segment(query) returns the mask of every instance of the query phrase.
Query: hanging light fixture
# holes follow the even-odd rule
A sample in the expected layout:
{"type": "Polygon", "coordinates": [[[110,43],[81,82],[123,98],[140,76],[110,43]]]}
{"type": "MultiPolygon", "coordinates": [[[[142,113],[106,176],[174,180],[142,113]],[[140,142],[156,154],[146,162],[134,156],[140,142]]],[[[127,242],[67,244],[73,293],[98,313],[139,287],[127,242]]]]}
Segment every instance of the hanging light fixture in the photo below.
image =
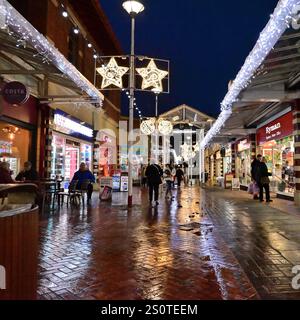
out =
{"type": "Polygon", "coordinates": [[[141,132],[146,135],[150,135],[154,133],[156,128],[155,125],[155,118],[151,118],[146,120],[145,120],[141,122],[140,128],[141,132]]]}
{"type": "Polygon", "coordinates": [[[171,121],[164,119],[159,119],[157,123],[158,131],[163,135],[169,135],[171,134],[173,130],[173,126],[171,122],[171,121]]]}

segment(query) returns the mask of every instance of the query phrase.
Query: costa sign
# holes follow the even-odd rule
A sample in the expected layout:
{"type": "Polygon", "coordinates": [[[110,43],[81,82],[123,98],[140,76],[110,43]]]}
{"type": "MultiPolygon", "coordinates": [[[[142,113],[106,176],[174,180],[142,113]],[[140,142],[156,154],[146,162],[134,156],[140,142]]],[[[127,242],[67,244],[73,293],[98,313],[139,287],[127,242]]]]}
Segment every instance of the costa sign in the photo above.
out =
{"type": "Polygon", "coordinates": [[[27,87],[23,84],[19,82],[15,81],[11,81],[13,82],[6,83],[3,88],[2,91],[2,95],[5,102],[14,106],[26,103],[29,97],[29,91],[27,87]]]}
{"type": "Polygon", "coordinates": [[[291,135],[293,134],[293,117],[292,112],[289,112],[284,115],[274,120],[266,125],[262,127],[257,130],[257,143],[258,145],[273,140],[278,140],[291,135]]]}

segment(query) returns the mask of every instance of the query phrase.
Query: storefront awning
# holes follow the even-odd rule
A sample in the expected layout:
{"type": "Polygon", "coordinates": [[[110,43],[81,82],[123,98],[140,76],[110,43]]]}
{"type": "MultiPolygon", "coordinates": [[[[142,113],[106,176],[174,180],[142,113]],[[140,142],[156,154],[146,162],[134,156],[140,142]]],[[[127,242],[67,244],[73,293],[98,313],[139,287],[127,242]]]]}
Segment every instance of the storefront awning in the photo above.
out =
{"type": "Polygon", "coordinates": [[[255,46],[247,58],[243,66],[233,82],[230,83],[229,90],[224,99],[221,105],[221,112],[217,120],[207,134],[202,144],[203,149],[208,144],[212,142],[223,141],[227,141],[240,135],[250,132],[251,128],[255,128],[255,123],[267,116],[270,116],[286,107],[289,101],[300,97],[299,83],[300,77],[300,28],[296,6],[300,4],[300,0],[280,0],[266,27],[262,32],[255,46]],[[292,25],[292,29],[287,27],[292,25]]]}
{"type": "Polygon", "coordinates": [[[4,79],[9,80],[19,78],[24,80],[35,92],[39,99],[43,100],[56,101],[54,99],[78,101],[87,101],[101,106],[104,97],[95,86],[91,83],[39,32],[16,10],[5,0],[0,0],[0,62],[1,68],[0,73],[4,79]],[[48,88],[49,82],[72,90],[73,94],[54,96],[49,95],[48,88]]]}

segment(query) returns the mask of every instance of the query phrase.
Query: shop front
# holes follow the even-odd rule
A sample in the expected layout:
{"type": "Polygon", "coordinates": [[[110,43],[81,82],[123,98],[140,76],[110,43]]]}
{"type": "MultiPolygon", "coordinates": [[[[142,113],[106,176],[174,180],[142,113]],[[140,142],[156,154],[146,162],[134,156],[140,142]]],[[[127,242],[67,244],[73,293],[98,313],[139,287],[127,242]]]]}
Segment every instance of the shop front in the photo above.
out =
{"type": "Polygon", "coordinates": [[[31,161],[34,167],[36,167],[37,141],[37,130],[38,108],[38,100],[29,95],[27,88],[22,83],[16,82],[2,83],[2,98],[0,102],[0,161],[4,161],[10,163],[10,167],[13,179],[22,170],[26,161],[31,161]],[[20,93],[21,87],[24,92],[20,93]]]}
{"type": "Polygon", "coordinates": [[[70,181],[75,173],[78,169],[81,162],[85,162],[90,171],[92,168],[92,162],[93,130],[91,126],[83,123],[78,119],[69,115],[62,111],[57,109],[54,114],[52,142],[51,167],[51,177],[54,178],[58,177],[66,181],[70,181]]]}
{"type": "Polygon", "coordinates": [[[295,183],[294,170],[293,166],[294,162],[294,149],[293,126],[293,118],[292,111],[286,110],[281,116],[261,126],[257,131],[257,139],[258,153],[262,154],[265,157],[269,172],[272,174],[270,186],[272,191],[284,196],[293,197],[294,195],[295,183]]]}
{"type": "Polygon", "coordinates": [[[112,130],[100,130],[96,137],[96,143],[98,146],[97,150],[95,150],[94,166],[97,166],[98,178],[112,176],[114,172],[117,168],[117,143],[115,135],[112,130]]]}
{"type": "Polygon", "coordinates": [[[236,177],[239,178],[239,179],[241,186],[248,186],[251,181],[251,146],[250,142],[248,138],[238,141],[236,151],[237,149],[236,162],[236,177]]]}

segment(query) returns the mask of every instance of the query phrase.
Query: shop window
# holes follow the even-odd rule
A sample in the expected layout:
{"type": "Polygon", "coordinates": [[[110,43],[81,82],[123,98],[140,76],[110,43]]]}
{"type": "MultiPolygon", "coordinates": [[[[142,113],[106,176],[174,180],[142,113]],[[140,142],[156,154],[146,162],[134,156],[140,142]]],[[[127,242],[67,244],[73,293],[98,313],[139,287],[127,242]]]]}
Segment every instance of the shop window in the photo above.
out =
{"type": "Polygon", "coordinates": [[[23,169],[24,162],[28,161],[29,157],[29,153],[31,138],[31,133],[30,131],[10,124],[5,122],[0,121],[0,161],[10,162],[10,170],[12,170],[12,177],[15,178],[18,173],[23,169]]]}

